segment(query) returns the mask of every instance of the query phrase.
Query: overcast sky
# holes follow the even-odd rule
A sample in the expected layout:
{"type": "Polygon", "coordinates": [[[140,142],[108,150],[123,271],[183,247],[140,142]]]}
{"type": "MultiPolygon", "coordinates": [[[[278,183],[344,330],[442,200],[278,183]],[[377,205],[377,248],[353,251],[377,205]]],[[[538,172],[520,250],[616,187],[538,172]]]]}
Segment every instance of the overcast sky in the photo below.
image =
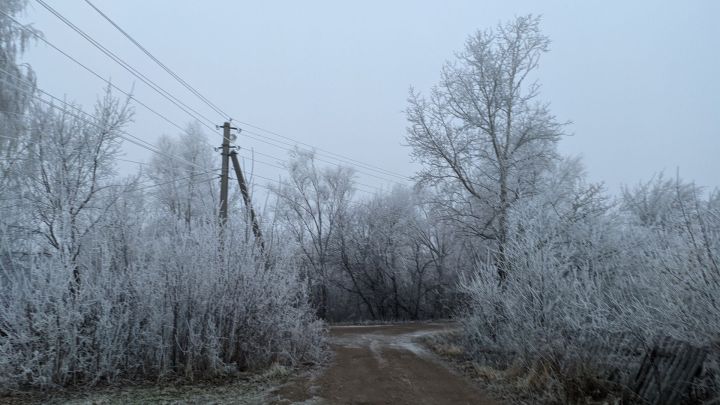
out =
{"type": "MultiPolygon", "coordinates": [[[[551,51],[541,61],[539,73],[543,99],[549,102],[558,119],[573,121],[559,149],[565,154],[582,155],[591,181],[604,181],[613,193],[623,184],[634,184],[663,169],[672,177],[679,166],[681,176],[709,187],[720,187],[720,77],[720,2],[714,1],[422,1],[364,1],[360,2],[316,1],[92,1],[156,56],[234,118],[322,148],[408,176],[415,170],[404,142],[406,122],[403,112],[410,85],[424,92],[438,81],[440,68],[473,32],[526,13],[543,15],[542,29],[552,40],[551,51]]],[[[135,96],[184,126],[191,119],[117,66],[32,0],[23,21],[32,22],[49,40],[125,89],[135,85],[135,96]]],[[[138,69],[221,125],[223,120],[174,82],[81,0],[50,2],[59,12],[138,69]]],[[[40,88],[90,106],[104,85],[50,48],[38,43],[24,57],[35,68],[40,88]]],[[[178,134],[178,130],[138,106],[136,120],[128,131],[151,142],[161,134],[178,134]]],[[[241,135],[240,146],[284,159],[287,152],[241,135]]],[[[127,159],[147,160],[150,152],[127,146],[127,159]]],[[[279,170],[259,163],[253,169],[259,175],[276,178],[279,170]]],[[[391,184],[362,174],[359,181],[375,186],[391,184]]],[[[214,144],[222,142],[218,134],[207,133],[214,144]]]]}

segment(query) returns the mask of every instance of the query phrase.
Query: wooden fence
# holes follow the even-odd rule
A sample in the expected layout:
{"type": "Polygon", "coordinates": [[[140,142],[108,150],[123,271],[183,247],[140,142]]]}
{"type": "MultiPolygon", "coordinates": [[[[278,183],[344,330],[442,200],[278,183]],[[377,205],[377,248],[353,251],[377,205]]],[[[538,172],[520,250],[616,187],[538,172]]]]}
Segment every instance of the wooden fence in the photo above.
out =
{"type": "Polygon", "coordinates": [[[708,349],[695,347],[680,341],[667,337],[658,341],[645,355],[631,385],[632,389],[642,402],[654,405],[670,405],[691,402],[691,394],[693,386],[699,382],[705,361],[708,357],[708,349]]]}

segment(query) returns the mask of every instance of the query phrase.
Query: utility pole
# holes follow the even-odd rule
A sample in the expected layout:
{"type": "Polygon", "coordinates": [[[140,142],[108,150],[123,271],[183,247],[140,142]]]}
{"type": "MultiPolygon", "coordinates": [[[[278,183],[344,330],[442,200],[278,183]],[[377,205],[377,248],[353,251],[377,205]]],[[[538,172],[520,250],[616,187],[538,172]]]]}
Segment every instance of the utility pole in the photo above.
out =
{"type": "Polygon", "coordinates": [[[230,149],[236,147],[229,145],[232,139],[230,132],[233,129],[237,130],[237,128],[231,127],[229,122],[224,122],[223,127],[222,160],[221,173],[220,204],[220,210],[219,215],[222,228],[226,224],[228,216],[229,160],[231,157],[240,189],[246,208],[248,209],[254,235],[256,240],[259,244],[262,252],[266,250],[260,227],[252,204],[247,186],[238,160],[236,151],[230,152],[230,149]]]}
{"type": "Polygon", "coordinates": [[[252,224],[252,228],[254,235],[260,246],[262,253],[265,249],[264,241],[262,235],[249,194],[247,186],[238,160],[236,151],[232,151],[230,154],[239,186],[245,205],[249,212],[252,224]]]}
{"type": "Polygon", "coordinates": [[[227,221],[228,211],[228,178],[230,147],[230,131],[231,127],[229,122],[225,122],[223,126],[222,160],[220,190],[220,210],[219,214],[220,218],[221,226],[224,226],[227,221]]]}

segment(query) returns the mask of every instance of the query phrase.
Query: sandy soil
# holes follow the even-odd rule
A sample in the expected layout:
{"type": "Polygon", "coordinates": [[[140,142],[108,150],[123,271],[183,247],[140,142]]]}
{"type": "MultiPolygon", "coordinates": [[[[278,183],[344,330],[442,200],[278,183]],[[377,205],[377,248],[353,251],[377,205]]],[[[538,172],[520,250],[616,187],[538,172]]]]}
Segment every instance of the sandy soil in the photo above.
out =
{"type": "Polygon", "coordinates": [[[292,381],[279,389],[273,399],[276,404],[302,403],[307,404],[469,404],[488,405],[497,403],[481,393],[468,381],[448,369],[432,354],[414,341],[419,337],[448,329],[453,325],[438,323],[413,323],[408,324],[373,326],[337,326],[331,328],[331,345],[334,355],[332,363],[326,368],[315,375],[292,381]]]}

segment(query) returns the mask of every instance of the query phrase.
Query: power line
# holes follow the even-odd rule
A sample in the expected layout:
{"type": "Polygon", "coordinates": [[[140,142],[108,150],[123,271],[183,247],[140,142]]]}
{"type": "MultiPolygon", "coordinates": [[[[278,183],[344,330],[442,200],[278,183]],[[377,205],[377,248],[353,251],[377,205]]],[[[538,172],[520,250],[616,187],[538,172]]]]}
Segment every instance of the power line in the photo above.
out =
{"type": "MultiPolygon", "coordinates": [[[[315,146],[278,133],[246,122],[236,120],[236,122],[286,140],[311,148],[311,150],[316,150],[322,152],[327,155],[332,155],[331,158],[348,163],[355,166],[361,166],[368,170],[372,170],[406,180],[410,179],[409,177],[374,165],[370,164],[320,148],[315,146]]],[[[256,135],[264,137],[263,135],[257,134],[256,135]]]]}
{"type": "MultiPolygon", "coordinates": [[[[133,100],[146,109],[178,129],[182,132],[186,132],[186,129],[182,127],[145,103],[127,91],[117,86],[103,77],[98,73],[72,56],[55,45],[44,37],[29,29],[6,12],[0,9],[0,13],[10,19],[19,26],[19,27],[51,47],[64,56],[105,83],[133,100]]],[[[206,125],[204,126],[213,130],[211,126],[206,125]]],[[[204,140],[206,145],[211,146],[206,140],[204,140]]],[[[191,117],[197,120],[197,117],[191,116],[191,117]]]]}
{"type": "MultiPolygon", "coordinates": [[[[216,171],[220,169],[208,169],[179,157],[154,149],[156,148],[149,147],[125,137],[122,134],[126,135],[145,143],[143,140],[123,131],[118,131],[122,133],[118,136],[150,151],[182,162],[205,170],[187,177],[172,180],[168,182],[153,185],[141,188],[140,190],[190,178],[216,171]]],[[[88,124],[100,129],[104,129],[100,125],[73,114],[69,111],[53,104],[31,93],[26,93],[32,98],[44,103],[88,124]]],[[[51,97],[54,100],[72,108],[77,111],[93,119],[97,118],[77,107],[62,100],[43,90],[38,88],[36,90],[51,97]]],[[[115,160],[128,162],[146,166],[147,163],[120,158],[114,158],[115,160]]],[[[10,75],[13,78],[18,79],[17,77],[10,74],[5,70],[0,67],[0,71],[10,75]]],[[[20,158],[14,158],[14,160],[21,161],[31,160],[30,159],[20,158]]],[[[107,187],[123,187],[126,185],[108,185],[107,187]]],[[[145,183],[153,179],[139,180],[140,183],[145,183]]],[[[11,82],[9,83],[19,89],[22,88],[11,82]]],[[[4,137],[4,138],[19,139],[19,138],[4,137]]],[[[0,158],[0,160],[11,160],[9,159],[4,159],[0,158]]]]}
{"type": "MultiPolygon", "coordinates": [[[[186,180],[191,180],[199,176],[206,175],[214,170],[208,170],[204,172],[196,173],[192,175],[171,180],[142,187],[137,187],[137,183],[133,184],[113,184],[100,186],[101,188],[118,187],[123,187],[127,188],[119,193],[123,194],[146,190],[173,183],[182,182],[186,180]]],[[[180,186],[189,186],[217,180],[219,176],[212,177],[197,181],[189,181],[178,185],[180,186]]],[[[0,201],[13,201],[24,200],[28,197],[20,196],[7,198],[0,198],[0,201]]],[[[137,182],[140,183],[145,183],[153,180],[148,179],[137,182]]],[[[7,206],[0,208],[8,208],[7,206]]]]}
{"type": "MultiPolygon", "coordinates": [[[[147,142],[130,134],[125,131],[118,131],[121,138],[153,152],[184,163],[205,170],[202,172],[196,173],[185,178],[175,179],[171,181],[133,189],[134,190],[143,190],[186,179],[192,178],[209,173],[218,169],[207,169],[203,167],[179,157],[158,150],[153,147],[149,147],[143,144],[147,142]],[[127,138],[126,135],[137,140],[127,138]]],[[[67,110],[39,97],[33,93],[27,92],[20,86],[14,83],[8,82],[19,90],[24,92],[29,96],[35,99],[61,111],[79,120],[102,130],[105,130],[100,125],[74,114],[67,110]]],[[[66,106],[70,107],[83,114],[97,121],[97,117],[85,112],[81,109],[66,102],[41,89],[36,88],[36,90],[50,97],[54,100],[66,106]]],[[[1,68],[0,71],[4,72],[10,77],[19,81],[23,80],[1,68]]],[[[217,178],[205,179],[205,181],[210,181],[217,178]]],[[[6,77],[4,81],[9,82],[6,77]]],[[[133,162],[137,164],[142,162],[133,162]]]]}
{"type": "Polygon", "coordinates": [[[263,164],[267,166],[282,170],[284,170],[287,168],[282,166],[260,160],[253,157],[246,156],[239,154],[238,155],[239,157],[246,160],[249,160],[254,163],[258,163],[263,164]]]}
{"type": "MultiPolygon", "coordinates": [[[[264,180],[269,181],[273,183],[277,183],[280,185],[291,186],[293,186],[288,183],[282,181],[278,179],[274,180],[264,176],[256,174],[253,173],[251,177],[257,177],[264,180]]],[[[359,188],[357,185],[354,185],[353,189],[357,191],[363,192],[374,196],[375,192],[359,188]]],[[[278,191],[270,187],[261,185],[257,185],[259,186],[273,192],[274,192],[278,191]]]]}
{"type": "MultiPolygon", "coordinates": [[[[88,114],[82,110],[71,104],[65,102],[45,91],[38,88],[37,91],[47,95],[55,100],[64,104],[84,114],[88,114]]],[[[272,167],[282,170],[286,170],[286,167],[244,156],[240,155],[242,158],[251,160],[272,167]]],[[[147,144],[149,147],[144,148],[156,153],[161,153],[155,149],[155,146],[145,141],[130,134],[127,134],[138,141],[147,144]]],[[[357,186],[367,187],[378,191],[382,190],[378,187],[366,184],[355,182],[357,188],[361,191],[369,193],[373,193],[370,191],[361,189],[357,186]]],[[[255,153],[269,157],[281,163],[285,163],[285,161],[271,155],[260,152],[255,153]]],[[[116,160],[139,164],[142,165],[146,163],[144,163],[125,159],[117,158],[116,160]]],[[[17,80],[23,80],[15,76],[6,71],[0,68],[0,70],[8,74],[17,80]]],[[[328,163],[339,165],[333,162],[324,161],[328,163]]],[[[205,145],[212,146],[206,141],[205,141],[205,145]]],[[[4,137],[5,138],[15,139],[16,138],[4,137]]],[[[137,142],[131,142],[137,145],[137,142]]],[[[107,83],[112,85],[110,82],[107,83]]],[[[1,9],[0,13],[2,13],[1,9]]],[[[317,159],[322,161],[321,159],[317,159]]]]}
{"type": "MultiPolygon", "coordinates": [[[[163,63],[157,58],[107,15],[103,12],[89,0],[84,1],[89,5],[106,20],[144,53],[182,85],[220,115],[227,118],[232,121],[228,114],[223,111],[163,63]]],[[[359,165],[367,170],[371,170],[406,180],[408,180],[407,176],[401,175],[379,167],[337,154],[291,138],[246,122],[236,121],[242,124],[268,133],[273,135],[317,150],[335,156],[334,159],[338,160],[343,159],[352,165],[359,165]]]]}
{"type": "MultiPolygon", "coordinates": [[[[190,116],[199,121],[201,116],[206,122],[213,123],[210,119],[190,107],[144,75],[71,22],[65,17],[42,0],[36,0],[45,8],[107,56],[161,95],[170,101],[190,116]]],[[[236,121],[242,124],[262,131],[280,138],[289,140],[323,152],[325,156],[331,155],[330,159],[338,160],[349,165],[409,181],[408,177],[361,161],[328,151],[246,122],[236,121]]],[[[85,1],[125,36],[165,70],[169,74],[214,110],[224,116],[229,116],[213,103],[160,61],[116,23],[90,2],[85,1]]],[[[362,170],[357,171],[385,181],[394,181],[376,175],[372,175],[362,170]]],[[[255,133],[256,141],[267,136],[255,133]]],[[[322,159],[318,160],[339,166],[339,164],[322,159]]],[[[213,131],[213,128],[205,123],[201,124],[213,131]]],[[[298,146],[280,141],[276,141],[294,147],[298,146]]],[[[394,183],[403,184],[398,182],[394,183]]]]}
{"type": "MultiPolygon", "coordinates": [[[[180,181],[192,179],[199,176],[205,175],[213,171],[214,170],[209,170],[204,172],[198,173],[188,176],[182,178],[174,179],[165,182],[153,184],[145,187],[137,188],[133,188],[128,191],[140,191],[165,185],[178,182],[180,181]]],[[[219,178],[219,176],[214,176],[214,177],[202,180],[196,183],[194,182],[190,182],[182,185],[190,185],[202,183],[209,181],[215,180],[219,178]]]]}
{"type": "Polygon", "coordinates": [[[34,31],[29,29],[2,9],[0,9],[0,13],[14,22],[22,29],[52,48],[97,78],[134,101],[149,111],[175,127],[182,131],[185,131],[182,127],[137,98],[129,92],[122,89],[103,77],[101,75],[61,49],[45,38],[34,31]]]}
{"type": "MultiPolygon", "coordinates": [[[[190,179],[216,171],[219,169],[209,169],[201,172],[194,173],[188,176],[180,178],[173,179],[162,183],[155,183],[145,187],[141,187],[140,190],[168,184],[175,182],[190,179]]],[[[137,184],[141,184],[150,183],[156,181],[156,179],[150,178],[143,179],[137,180],[137,184]]],[[[135,185],[135,184],[116,184],[114,185],[107,185],[103,187],[127,187],[135,185]]],[[[121,160],[123,159],[113,158],[116,160],[121,160]]],[[[134,187],[133,190],[136,190],[134,187]]]]}
{"type": "MultiPolygon", "coordinates": [[[[282,166],[271,163],[256,159],[255,157],[238,154],[238,156],[244,159],[262,164],[275,168],[286,171],[287,167],[282,166]]],[[[355,181],[352,181],[356,187],[359,186],[366,187],[373,190],[378,191],[382,191],[382,188],[375,186],[355,181]]],[[[365,189],[361,191],[366,191],[365,189]]]]}
{"type": "Polygon", "coordinates": [[[129,34],[90,1],[86,0],[84,1],[89,5],[106,20],[125,36],[129,40],[135,45],[144,53],[160,66],[164,70],[169,74],[177,81],[201,100],[212,109],[223,117],[231,121],[232,120],[229,116],[197,90],[189,84],[173,71],[158,59],[150,52],[129,34]]]}
{"type": "MultiPolygon", "coordinates": [[[[122,158],[115,157],[114,160],[130,163],[136,164],[140,166],[149,166],[153,164],[149,162],[144,162],[133,160],[122,158]]],[[[208,169],[208,171],[218,171],[221,169],[208,169]]]]}
{"type": "MultiPolygon", "coordinates": [[[[126,70],[142,81],[159,94],[171,102],[199,123],[214,132],[213,127],[203,122],[196,116],[184,109],[184,107],[197,114],[212,125],[213,121],[191,108],[126,62],[76,26],[61,14],[40,0],[37,0],[40,4],[93,45],[126,70]]],[[[16,23],[19,27],[42,41],[87,71],[113,88],[119,91],[165,121],[177,128],[182,132],[186,132],[184,128],[149,106],[130,93],[117,86],[49,41],[42,36],[29,29],[6,12],[0,10],[1,13],[16,23]]]]}
{"type": "MultiPolygon", "coordinates": [[[[368,170],[387,176],[400,178],[407,181],[409,178],[404,176],[398,175],[391,172],[369,168],[338,158],[330,157],[330,159],[334,159],[347,165],[362,169],[357,171],[387,181],[391,181],[400,184],[400,182],[368,173],[364,170],[368,170]]],[[[293,150],[270,143],[274,142],[294,148],[298,146],[288,142],[277,140],[271,140],[261,134],[252,131],[244,130],[243,132],[250,134],[250,137],[259,141],[265,143],[288,150],[293,150]]],[[[326,154],[319,153],[312,149],[302,148],[298,148],[298,149],[314,153],[315,155],[328,157],[326,154]]],[[[340,164],[317,158],[321,161],[338,166],[342,166],[340,164]]]]}
{"type": "Polygon", "coordinates": [[[95,47],[134,76],[140,80],[163,97],[172,103],[184,112],[212,131],[214,131],[213,127],[207,124],[209,121],[212,125],[213,121],[186,104],[133,67],[82,30],[65,17],[42,0],[35,0],[42,6],[95,47]],[[207,122],[202,122],[201,118],[207,122]]]}
{"type": "MultiPolygon", "coordinates": [[[[71,104],[67,103],[62,100],[43,90],[38,88],[37,91],[47,95],[53,99],[70,107],[83,114],[89,115],[82,110],[71,104]]],[[[146,147],[130,140],[130,142],[156,153],[162,154],[163,153],[155,149],[155,146],[147,142],[128,133],[125,134],[148,145],[148,147],[146,147]]],[[[272,167],[282,170],[287,169],[285,167],[246,156],[240,155],[242,158],[251,160],[272,167]]],[[[372,194],[372,191],[364,190],[357,186],[369,187],[368,188],[378,191],[382,188],[358,182],[355,182],[355,187],[360,191],[372,194]]],[[[254,152],[258,154],[269,157],[281,163],[285,163],[284,160],[271,155],[260,152],[254,152]]],[[[143,165],[145,163],[119,158],[117,160],[143,165]]],[[[17,80],[23,80],[15,76],[6,71],[0,68],[0,70],[8,74],[17,80]]],[[[318,160],[339,166],[341,166],[334,162],[330,162],[317,158],[318,160]]],[[[278,146],[263,140],[260,140],[274,146],[278,146]]],[[[3,136],[3,138],[16,139],[16,138],[7,137],[3,136]]],[[[206,145],[211,146],[207,141],[204,141],[206,145]]],[[[378,177],[371,174],[365,173],[371,176],[378,177]]],[[[379,178],[383,180],[387,179],[379,178]]]]}
{"type": "MultiPolygon", "coordinates": [[[[169,154],[159,150],[149,143],[125,131],[119,130],[117,135],[121,138],[136,145],[155,153],[162,155],[171,159],[177,160],[189,165],[204,169],[204,168],[194,163],[188,161],[180,157],[169,154]]],[[[97,128],[104,130],[101,126],[80,116],[73,114],[67,109],[57,106],[50,102],[38,96],[31,92],[28,92],[20,86],[14,83],[9,82],[6,77],[5,81],[17,88],[19,90],[24,92],[29,96],[37,100],[61,111],[71,116],[97,128]]],[[[54,100],[83,114],[97,121],[97,117],[87,113],[78,107],[71,104],[41,89],[37,88],[36,90],[46,95],[54,100]]],[[[19,81],[23,80],[18,78],[0,67],[0,71],[19,81]]]]}
{"type": "Polygon", "coordinates": [[[141,162],[138,161],[121,158],[115,158],[115,160],[132,163],[137,164],[142,166],[147,165],[149,165],[149,163],[141,162]]]}
{"type": "MultiPolygon", "coordinates": [[[[253,132],[243,131],[248,134],[246,136],[257,141],[270,145],[283,150],[292,152],[293,149],[283,146],[279,145],[273,142],[282,142],[280,141],[272,141],[253,132]]],[[[357,172],[375,178],[385,181],[393,182],[399,185],[404,185],[404,184],[396,180],[389,179],[375,174],[366,172],[362,170],[356,169],[357,172]]],[[[339,167],[349,167],[339,163],[320,158],[316,156],[315,159],[319,161],[333,165],[339,167]]],[[[288,146],[290,144],[284,143],[288,146]]]]}

